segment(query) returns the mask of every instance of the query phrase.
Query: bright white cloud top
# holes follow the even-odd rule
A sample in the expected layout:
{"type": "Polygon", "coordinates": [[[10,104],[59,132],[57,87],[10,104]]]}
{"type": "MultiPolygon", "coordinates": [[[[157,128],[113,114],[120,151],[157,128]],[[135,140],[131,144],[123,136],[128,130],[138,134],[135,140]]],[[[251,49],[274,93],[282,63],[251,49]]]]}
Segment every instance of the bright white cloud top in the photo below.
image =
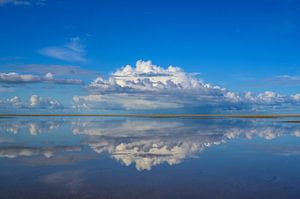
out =
{"type": "MultiPolygon", "coordinates": [[[[287,110],[292,107],[296,107],[300,106],[300,94],[288,95],[281,95],[271,91],[255,94],[249,92],[237,93],[224,88],[207,83],[194,74],[188,73],[179,67],[174,66],[162,67],[156,65],[149,61],[138,60],[135,66],[127,65],[110,74],[108,77],[98,76],[87,85],[83,85],[83,80],[79,78],[80,74],[90,74],[79,68],[70,67],[77,73],[76,78],[69,78],[74,75],[72,71],[67,70],[63,67],[52,66],[47,72],[43,66],[39,72],[39,67],[29,65],[28,70],[32,73],[0,72],[0,92],[4,93],[9,92],[13,93],[14,88],[30,87],[34,89],[24,96],[35,95],[46,91],[46,97],[41,98],[37,98],[40,103],[21,102],[22,95],[18,96],[12,95],[7,99],[1,99],[1,109],[12,110],[33,108],[40,109],[68,109],[68,111],[85,112],[106,110],[115,111],[123,110],[128,111],[159,110],[177,110],[183,112],[192,110],[196,113],[234,111],[270,111],[287,110]],[[56,92],[58,89],[63,87],[62,93],[73,92],[65,96],[56,92]],[[54,98],[63,99],[65,105],[51,98],[46,98],[51,95],[54,98]],[[60,68],[64,69],[64,73],[55,70],[60,68]]],[[[78,46],[70,44],[69,48],[76,51],[78,46]]]]}
{"type": "Polygon", "coordinates": [[[300,104],[299,94],[288,96],[283,96],[273,92],[269,91],[256,95],[254,95],[250,92],[239,94],[220,87],[209,84],[197,78],[195,75],[187,73],[178,67],[172,66],[165,68],[155,65],[150,61],[146,61],[138,60],[135,67],[127,65],[111,74],[107,79],[100,76],[90,83],[88,87],[91,95],[81,96],[73,96],[73,103],[75,108],[99,109],[109,109],[114,108],[130,110],[149,109],[167,109],[193,107],[205,107],[209,106],[214,108],[231,109],[256,109],[260,106],[283,106],[289,104],[300,104]]]}

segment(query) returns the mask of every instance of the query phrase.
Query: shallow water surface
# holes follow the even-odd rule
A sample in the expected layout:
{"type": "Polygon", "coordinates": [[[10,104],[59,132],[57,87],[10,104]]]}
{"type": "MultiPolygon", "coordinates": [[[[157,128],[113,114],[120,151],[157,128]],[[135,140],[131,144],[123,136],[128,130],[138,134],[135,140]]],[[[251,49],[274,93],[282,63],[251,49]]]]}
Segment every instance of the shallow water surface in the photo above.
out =
{"type": "Polygon", "coordinates": [[[300,198],[300,123],[285,123],[280,119],[204,119],[148,118],[70,117],[51,117],[47,118],[27,117],[0,118],[0,198],[127,198],[225,198],[231,199],[238,198],[300,198]]]}

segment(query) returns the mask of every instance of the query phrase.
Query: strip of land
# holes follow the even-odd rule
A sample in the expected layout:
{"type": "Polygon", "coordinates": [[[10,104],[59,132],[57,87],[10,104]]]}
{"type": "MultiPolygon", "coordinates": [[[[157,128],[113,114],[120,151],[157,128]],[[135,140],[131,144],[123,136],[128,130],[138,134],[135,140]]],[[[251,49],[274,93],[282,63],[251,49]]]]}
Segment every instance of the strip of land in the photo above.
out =
{"type": "Polygon", "coordinates": [[[300,114],[0,114],[0,117],[126,117],[147,118],[219,118],[217,117],[226,118],[300,118],[300,114]]]}
{"type": "Polygon", "coordinates": [[[286,123],[300,123],[300,120],[289,120],[287,121],[283,121],[286,123]]]}

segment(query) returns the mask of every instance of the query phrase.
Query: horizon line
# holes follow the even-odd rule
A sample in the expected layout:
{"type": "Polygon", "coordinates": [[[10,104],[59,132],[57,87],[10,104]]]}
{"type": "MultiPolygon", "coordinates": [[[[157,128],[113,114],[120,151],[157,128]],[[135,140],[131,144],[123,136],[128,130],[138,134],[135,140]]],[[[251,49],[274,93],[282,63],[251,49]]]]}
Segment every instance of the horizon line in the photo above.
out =
{"type": "Polygon", "coordinates": [[[61,113],[63,114],[0,114],[0,117],[134,117],[155,118],[204,118],[215,117],[234,118],[290,118],[295,117],[300,118],[300,114],[67,114],[61,113]]]}

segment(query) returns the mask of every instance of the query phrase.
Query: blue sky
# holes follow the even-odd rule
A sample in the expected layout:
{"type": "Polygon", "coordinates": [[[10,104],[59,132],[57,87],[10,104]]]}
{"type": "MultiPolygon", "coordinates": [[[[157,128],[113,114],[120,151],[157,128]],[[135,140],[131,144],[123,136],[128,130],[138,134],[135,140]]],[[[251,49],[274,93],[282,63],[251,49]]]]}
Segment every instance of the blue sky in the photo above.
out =
{"type": "MultiPolygon", "coordinates": [[[[300,82],[300,33],[300,2],[295,0],[225,1],[193,1],[189,0],[181,1],[129,1],[112,0],[108,1],[32,0],[0,0],[0,74],[0,88],[2,104],[7,104],[9,100],[16,96],[25,101],[33,95],[38,95],[40,109],[48,106],[50,96],[65,108],[74,108],[74,96],[93,96],[99,101],[95,95],[102,95],[107,101],[88,106],[89,110],[100,110],[104,107],[119,110],[133,110],[122,102],[111,105],[109,96],[115,99],[117,95],[126,96],[124,100],[139,99],[145,100],[133,106],[149,104],[148,109],[152,110],[167,104],[149,105],[150,101],[163,102],[163,98],[158,98],[157,89],[162,97],[167,95],[174,100],[166,109],[177,109],[203,111],[202,105],[211,104],[215,110],[222,111],[225,105],[237,111],[250,106],[252,110],[257,110],[257,102],[259,106],[267,104],[276,108],[297,105],[300,82]],[[194,98],[186,101],[175,100],[172,94],[174,89],[171,85],[166,86],[167,79],[161,80],[150,78],[152,91],[145,84],[148,78],[142,77],[144,89],[136,86],[141,83],[141,78],[133,79],[126,79],[127,83],[133,80],[135,85],[120,85],[116,79],[109,81],[116,71],[128,64],[134,68],[138,60],[152,60],[151,64],[144,64],[142,68],[152,67],[150,74],[171,76],[166,69],[170,65],[179,67],[190,80],[169,80],[178,84],[175,90],[182,89],[187,99],[194,98]],[[193,81],[200,78],[201,83],[221,87],[220,91],[209,91],[215,97],[220,95],[224,97],[217,100],[221,107],[215,108],[215,99],[209,103],[207,99],[203,101],[203,93],[199,98],[199,88],[189,87],[187,81],[193,81]],[[97,90],[91,89],[91,85],[101,74],[109,88],[97,87],[97,90]],[[35,80],[24,81],[24,77],[7,75],[12,72],[21,75],[34,75],[35,80]],[[228,92],[232,92],[242,99],[228,99],[228,92]],[[254,99],[248,97],[245,101],[244,92],[252,92],[254,99]],[[157,80],[166,85],[162,90],[157,88],[157,80]],[[154,65],[160,66],[163,70],[152,69],[154,65]],[[115,89],[115,81],[120,88],[115,89]],[[266,91],[274,92],[261,95],[266,91]],[[44,77],[49,72],[48,79],[44,77]]],[[[29,108],[28,102],[18,102],[17,108],[29,108]]],[[[129,76],[145,75],[145,71],[133,71],[129,76]]],[[[177,74],[172,72],[172,76],[179,78],[177,74]]]]}

